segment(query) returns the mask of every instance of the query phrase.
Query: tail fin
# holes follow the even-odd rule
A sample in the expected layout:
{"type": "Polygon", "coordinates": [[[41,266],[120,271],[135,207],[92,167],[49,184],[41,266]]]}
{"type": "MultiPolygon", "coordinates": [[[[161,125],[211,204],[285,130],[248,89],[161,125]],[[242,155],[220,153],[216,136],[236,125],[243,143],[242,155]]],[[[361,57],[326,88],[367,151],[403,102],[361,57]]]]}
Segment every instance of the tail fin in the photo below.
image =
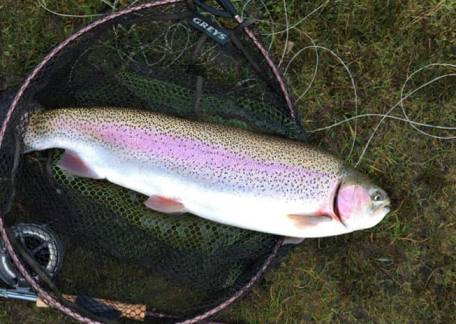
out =
{"type": "Polygon", "coordinates": [[[22,131],[23,139],[23,154],[28,153],[36,150],[36,143],[39,137],[37,133],[37,129],[39,124],[40,124],[38,119],[34,117],[38,114],[36,111],[30,111],[25,113],[22,117],[20,122],[20,126],[19,126],[22,131]]]}

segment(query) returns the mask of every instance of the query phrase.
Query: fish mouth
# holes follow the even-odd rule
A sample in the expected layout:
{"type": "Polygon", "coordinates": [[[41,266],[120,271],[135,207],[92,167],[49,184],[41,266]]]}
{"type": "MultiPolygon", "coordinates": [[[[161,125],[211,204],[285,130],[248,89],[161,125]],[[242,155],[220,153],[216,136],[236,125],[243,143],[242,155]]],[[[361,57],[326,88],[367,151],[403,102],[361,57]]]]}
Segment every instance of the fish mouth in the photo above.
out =
{"type": "Polygon", "coordinates": [[[385,214],[385,215],[389,213],[391,210],[391,206],[389,202],[387,203],[386,203],[381,207],[385,214]]]}
{"type": "Polygon", "coordinates": [[[378,210],[384,211],[385,213],[386,214],[390,212],[391,210],[391,201],[388,199],[384,201],[381,205],[376,208],[378,210]]]}
{"type": "Polygon", "coordinates": [[[333,202],[332,211],[335,218],[338,221],[346,228],[347,228],[347,226],[342,219],[340,213],[337,202],[338,195],[342,185],[342,182],[339,182],[336,188],[332,198],[333,202]]]}

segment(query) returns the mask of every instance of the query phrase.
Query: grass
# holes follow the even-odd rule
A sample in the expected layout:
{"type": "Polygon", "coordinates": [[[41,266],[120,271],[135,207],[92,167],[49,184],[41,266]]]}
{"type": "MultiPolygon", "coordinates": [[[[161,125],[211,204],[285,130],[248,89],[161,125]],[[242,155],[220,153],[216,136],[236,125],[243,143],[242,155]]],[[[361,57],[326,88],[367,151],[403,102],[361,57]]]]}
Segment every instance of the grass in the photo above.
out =
{"type": "MultiPolygon", "coordinates": [[[[422,136],[404,123],[388,120],[380,128],[359,167],[379,183],[392,196],[393,212],[374,229],[334,238],[307,240],[294,250],[277,270],[272,272],[244,299],[221,315],[222,320],[247,323],[341,322],[431,322],[449,323],[456,321],[456,213],[453,205],[456,200],[456,154],[454,141],[441,141],[422,136]]],[[[407,76],[420,67],[433,62],[456,63],[456,28],[454,24],[456,5],[453,1],[332,1],[289,33],[290,50],[285,57],[285,63],[302,47],[310,45],[306,32],[319,45],[330,48],[347,63],[356,81],[360,113],[384,113],[400,99],[400,90],[407,76]]],[[[49,14],[39,7],[35,1],[16,1],[0,0],[0,89],[16,86],[48,50],[85,23],[87,19],[63,18],[49,14]]],[[[312,86],[298,106],[307,129],[314,129],[354,115],[353,94],[349,78],[343,68],[334,57],[322,51],[318,73],[312,86]]],[[[404,103],[411,118],[430,123],[453,125],[456,118],[456,83],[454,78],[445,78],[422,90],[404,103]]],[[[315,133],[312,141],[318,145],[355,165],[378,119],[359,119],[354,154],[350,155],[353,127],[346,125],[315,133]]],[[[65,318],[50,310],[38,310],[29,304],[10,301],[0,301],[0,323],[64,323],[65,318]]],[[[288,76],[296,97],[305,89],[311,78],[315,60],[314,53],[310,50],[297,58],[288,76]]],[[[52,8],[61,12],[85,14],[107,10],[106,6],[97,0],[75,1],[52,1],[52,8]]],[[[295,22],[318,5],[313,1],[286,0],[289,20],[295,22]]],[[[450,69],[432,68],[416,75],[405,88],[410,91],[441,73],[451,73],[450,69]]],[[[284,23],[284,7],[280,0],[268,7],[275,22],[284,23]]],[[[280,58],[286,35],[274,35],[272,53],[277,62],[280,58]]]]}

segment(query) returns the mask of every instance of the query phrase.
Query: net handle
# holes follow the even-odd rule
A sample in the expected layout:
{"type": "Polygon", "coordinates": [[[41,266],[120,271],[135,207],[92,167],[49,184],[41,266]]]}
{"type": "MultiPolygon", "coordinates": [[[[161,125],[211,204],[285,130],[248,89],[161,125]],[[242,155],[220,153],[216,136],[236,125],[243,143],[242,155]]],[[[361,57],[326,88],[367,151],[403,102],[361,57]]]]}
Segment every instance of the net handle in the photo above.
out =
{"type": "MultiPolygon", "coordinates": [[[[84,34],[94,29],[100,25],[122,16],[151,8],[173,4],[182,3],[186,0],[156,0],[156,1],[143,4],[112,13],[91,23],[66,39],[51,51],[35,68],[28,76],[22,84],[9,107],[2,124],[0,131],[0,151],[4,145],[4,140],[7,128],[21,98],[32,82],[48,63],[65,47],[76,40],[84,34]]],[[[63,304],[44,290],[41,286],[28,272],[20,261],[13,247],[10,239],[7,233],[4,221],[4,215],[0,215],[0,236],[11,259],[19,272],[30,286],[37,292],[39,298],[51,307],[82,323],[95,324],[102,324],[102,323],[81,315],[63,304]]],[[[182,322],[187,324],[197,322],[214,315],[231,304],[245,293],[261,276],[266,271],[281,245],[280,239],[262,267],[258,272],[245,286],[229,299],[223,303],[209,311],[192,319],[182,322]]],[[[242,27],[246,33],[263,55],[278,81],[290,112],[290,116],[295,120],[295,115],[291,100],[286,89],[285,84],[278,70],[266,50],[261,44],[251,30],[246,26],[242,27]]],[[[243,21],[241,17],[236,14],[235,19],[240,25],[243,21]]]]}
{"type": "MultiPolygon", "coordinates": [[[[105,299],[93,298],[93,303],[96,305],[100,305],[106,306],[115,310],[119,312],[121,317],[127,318],[139,321],[144,321],[146,314],[147,309],[146,305],[138,304],[129,304],[105,299]]],[[[49,306],[45,300],[38,296],[36,303],[37,308],[48,308],[49,306]]],[[[78,296],[72,295],[63,295],[63,298],[73,303],[77,302],[78,296]]]]}

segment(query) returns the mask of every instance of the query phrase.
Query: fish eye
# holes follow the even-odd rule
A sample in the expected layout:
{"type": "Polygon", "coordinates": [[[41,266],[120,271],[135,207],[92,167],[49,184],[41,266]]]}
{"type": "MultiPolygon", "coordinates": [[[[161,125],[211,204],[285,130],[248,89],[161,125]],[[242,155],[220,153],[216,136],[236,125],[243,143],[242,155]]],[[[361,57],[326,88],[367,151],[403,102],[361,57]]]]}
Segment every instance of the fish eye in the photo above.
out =
{"type": "Polygon", "coordinates": [[[374,192],[372,196],[372,200],[376,202],[382,201],[386,198],[385,197],[384,193],[378,190],[374,192]]]}

